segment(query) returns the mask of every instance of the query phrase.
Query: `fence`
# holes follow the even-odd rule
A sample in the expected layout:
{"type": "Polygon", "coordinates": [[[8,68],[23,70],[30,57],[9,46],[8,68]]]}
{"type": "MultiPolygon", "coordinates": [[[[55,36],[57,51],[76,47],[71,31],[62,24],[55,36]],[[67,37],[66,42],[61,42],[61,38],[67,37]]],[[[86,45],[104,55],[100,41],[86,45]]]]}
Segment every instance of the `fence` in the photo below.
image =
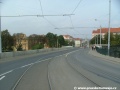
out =
{"type": "MultiPolygon", "coordinates": [[[[120,58],[120,45],[116,46],[111,46],[110,49],[110,53],[109,51],[110,56],[120,58]]],[[[108,55],[108,50],[107,46],[105,46],[101,48],[96,47],[97,52],[99,52],[99,53],[104,55],[108,55]]]]}

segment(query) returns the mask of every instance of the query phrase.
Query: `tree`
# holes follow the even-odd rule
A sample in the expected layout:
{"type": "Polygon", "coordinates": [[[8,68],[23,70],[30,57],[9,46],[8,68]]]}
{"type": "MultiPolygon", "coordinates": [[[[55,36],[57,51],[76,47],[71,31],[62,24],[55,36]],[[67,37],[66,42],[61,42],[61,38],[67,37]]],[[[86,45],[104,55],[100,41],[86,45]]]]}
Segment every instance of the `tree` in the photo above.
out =
{"type": "Polygon", "coordinates": [[[1,32],[2,44],[2,49],[3,53],[5,50],[5,52],[8,51],[12,51],[13,50],[12,47],[14,43],[13,36],[11,36],[9,32],[7,31],[9,30],[4,30],[1,32]]]}
{"type": "Polygon", "coordinates": [[[46,37],[47,41],[46,42],[49,47],[57,47],[57,35],[49,32],[49,33],[46,34],[46,37]]]}
{"type": "Polygon", "coordinates": [[[36,45],[40,44],[44,45],[46,43],[46,39],[44,35],[38,35],[35,34],[31,35],[28,37],[29,49],[33,49],[33,46],[38,46],[36,45]]]}
{"type": "Polygon", "coordinates": [[[58,43],[60,47],[64,45],[65,45],[65,41],[62,35],[58,36],[58,43]]]}
{"type": "Polygon", "coordinates": [[[17,46],[17,51],[23,51],[22,44],[19,44],[18,48],[17,46]]]}
{"type": "Polygon", "coordinates": [[[120,34],[115,34],[114,39],[114,45],[120,45],[120,34]]]}
{"type": "Polygon", "coordinates": [[[44,44],[37,44],[32,47],[33,50],[37,49],[41,49],[44,48],[44,44]]]}
{"type": "MultiPolygon", "coordinates": [[[[114,45],[115,35],[114,37],[113,33],[110,33],[110,45],[114,45]]],[[[104,36],[104,44],[108,44],[108,34],[107,32],[104,36]]]]}

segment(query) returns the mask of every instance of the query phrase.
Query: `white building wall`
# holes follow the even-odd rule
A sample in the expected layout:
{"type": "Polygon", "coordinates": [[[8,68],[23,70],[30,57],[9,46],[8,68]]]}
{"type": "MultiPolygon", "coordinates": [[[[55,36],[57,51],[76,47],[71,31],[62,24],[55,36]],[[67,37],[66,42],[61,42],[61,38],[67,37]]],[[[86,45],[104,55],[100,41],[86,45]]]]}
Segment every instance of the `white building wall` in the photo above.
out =
{"type": "Polygon", "coordinates": [[[81,40],[75,40],[75,47],[80,47],[80,43],[81,45],[80,41],[81,40]]]}

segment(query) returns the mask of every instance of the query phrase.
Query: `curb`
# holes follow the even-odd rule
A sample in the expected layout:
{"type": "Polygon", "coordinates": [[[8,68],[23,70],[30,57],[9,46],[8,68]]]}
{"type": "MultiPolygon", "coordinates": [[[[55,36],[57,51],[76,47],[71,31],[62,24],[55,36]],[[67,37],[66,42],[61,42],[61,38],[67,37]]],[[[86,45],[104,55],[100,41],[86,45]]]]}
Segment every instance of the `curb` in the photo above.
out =
{"type": "Polygon", "coordinates": [[[103,55],[99,53],[96,51],[91,51],[91,50],[87,53],[93,56],[101,58],[106,60],[109,61],[120,63],[120,58],[116,58],[108,56],[103,55]]]}

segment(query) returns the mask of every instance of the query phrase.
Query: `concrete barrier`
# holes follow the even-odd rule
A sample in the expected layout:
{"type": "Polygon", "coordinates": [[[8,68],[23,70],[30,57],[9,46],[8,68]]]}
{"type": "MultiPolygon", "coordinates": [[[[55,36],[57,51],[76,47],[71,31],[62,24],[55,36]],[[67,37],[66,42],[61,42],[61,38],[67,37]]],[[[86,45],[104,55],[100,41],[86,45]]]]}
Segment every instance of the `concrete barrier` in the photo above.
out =
{"type": "MultiPolygon", "coordinates": [[[[4,52],[0,54],[0,59],[3,59],[3,58],[16,57],[16,56],[25,56],[25,55],[37,54],[37,53],[48,53],[53,51],[65,50],[68,49],[68,48],[48,48],[48,49],[37,49],[37,50],[28,50],[28,51],[4,52]]],[[[70,49],[70,48],[69,48],[70,49]]]]}

